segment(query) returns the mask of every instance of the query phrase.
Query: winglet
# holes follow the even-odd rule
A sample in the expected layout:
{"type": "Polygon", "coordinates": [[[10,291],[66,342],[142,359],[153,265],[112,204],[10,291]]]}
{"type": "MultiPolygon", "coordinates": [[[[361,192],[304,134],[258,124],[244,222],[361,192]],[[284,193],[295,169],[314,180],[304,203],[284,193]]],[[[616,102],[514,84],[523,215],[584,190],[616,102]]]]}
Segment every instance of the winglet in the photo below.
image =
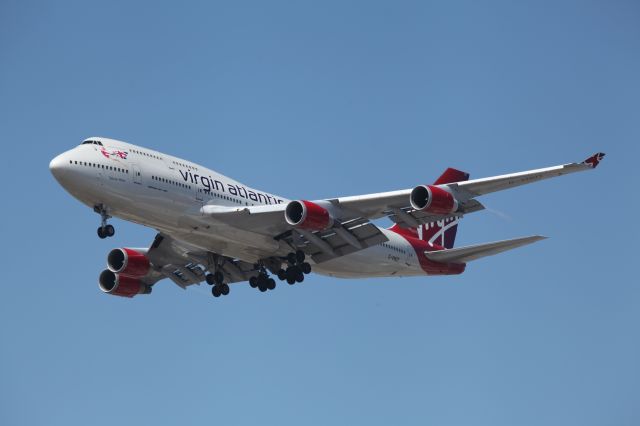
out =
{"type": "Polygon", "coordinates": [[[604,158],[605,154],[600,152],[593,155],[582,162],[582,164],[585,164],[595,169],[598,165],[600,161],[604,158]]]}

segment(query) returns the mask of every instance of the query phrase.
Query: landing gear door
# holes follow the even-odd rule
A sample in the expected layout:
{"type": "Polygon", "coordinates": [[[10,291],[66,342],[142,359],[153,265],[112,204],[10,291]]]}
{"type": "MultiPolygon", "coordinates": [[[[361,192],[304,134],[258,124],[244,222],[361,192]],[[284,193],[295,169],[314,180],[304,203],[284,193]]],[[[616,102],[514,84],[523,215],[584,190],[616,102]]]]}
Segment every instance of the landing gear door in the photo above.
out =
{"type": "Polygon", "coordinates": [[[132,177],[133,183],[141,185],[141,170],[138,164],[131,164],[132,177]]]}

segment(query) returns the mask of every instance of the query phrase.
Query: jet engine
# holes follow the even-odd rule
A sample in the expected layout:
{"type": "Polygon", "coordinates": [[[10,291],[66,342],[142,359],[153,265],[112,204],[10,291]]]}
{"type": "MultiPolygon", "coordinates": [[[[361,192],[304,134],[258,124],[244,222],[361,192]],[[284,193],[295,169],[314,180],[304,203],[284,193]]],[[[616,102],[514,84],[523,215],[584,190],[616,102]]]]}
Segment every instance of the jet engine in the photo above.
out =
{"type": "Polygon", "coordinates": [[[150,267],[150,263],[145,254],[139,251],[128,248],[117,248],[110,251],[107,257],[107,265],[109,270],[113,272],[131,277],[141,277],[146,275],[149,271],[150,267]]]}
{"type": "Polygon", "coordinates": [[[286,206],[285,213],[285,218],[287,223],[296,227],[312,231],[320,231],[329,228],[333,225],[333,219],[327,209],[315,203],[304,200],[292,201],[286,206]]]}
{"type": "Polygon", "coordinates": [[[110,251],[107,257],[107,269],[102,272],[99,277],[99,286],[102,291],[108,294],[126,297],[132,297],[138,294],[147,294],[151,292],[151,287],[144,283],[141,278],[147,275],[150,269],[150,262],[143,251],[126,248],[117,248],[110,251]]]}
{"type": "Polygon", "coordinates": [[[115,273],[107,268],[99,275],[99,286],[102,291],[108,294],[125,297],[133,297],[138,294],[147,294],[151,293],[151,287],[145,284],[138,278],[131,277],[124,275],[115,273]]]}
{"type": "Polygon", "coordinates": [[[411,191],[410,198],[411,205],[414,209],[423,211],[434,214],[443,215],[447,215],[458,210],[458,202],[451,193],[439,187],[430,185],[421,185],[416,187],[411,191]]]}

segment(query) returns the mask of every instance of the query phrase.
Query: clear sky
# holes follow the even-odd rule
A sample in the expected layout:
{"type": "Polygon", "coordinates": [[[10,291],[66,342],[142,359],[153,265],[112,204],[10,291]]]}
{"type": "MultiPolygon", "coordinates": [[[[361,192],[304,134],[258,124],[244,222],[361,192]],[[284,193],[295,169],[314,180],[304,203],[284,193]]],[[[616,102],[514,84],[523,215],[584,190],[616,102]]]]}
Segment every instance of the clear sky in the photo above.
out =
{"type": "Polygon", "coordinates": [[[184,2],[76,1],[39,2],[6,0],[0,1],[0,96],[2,283],[0,302],[0,425],[224,424],[229,425],[623,425],[640,425],[640,290],[638,282],[638,165],[640,130],[640,4],[636,1],[473,2],[184,2]],[[68,195],[49,174],[49,159],[94,135],[118,138],[196,161],[250,185],[291,198],[312,199],[407,188],[434,180],[447,165],[480,177],[582,160],[598,150],[609,154],[599,169],[484,197],[488,210],[465,218],[459,229],[457,246],[539,233],[552,238],[534,245],[470,264],[459,277],[341,280],[312,275],[302,284],[263,294],[243,284],[233,286],[227,298],[213,299],[207,285],[183,291],[169,282],[159,282],[152,295],[128,300],[101,294],[96,281],[111,247],[149,245],[155,231],[114,219],[117,235],[105,241],[97,239],[98,216],[68,195]]]}

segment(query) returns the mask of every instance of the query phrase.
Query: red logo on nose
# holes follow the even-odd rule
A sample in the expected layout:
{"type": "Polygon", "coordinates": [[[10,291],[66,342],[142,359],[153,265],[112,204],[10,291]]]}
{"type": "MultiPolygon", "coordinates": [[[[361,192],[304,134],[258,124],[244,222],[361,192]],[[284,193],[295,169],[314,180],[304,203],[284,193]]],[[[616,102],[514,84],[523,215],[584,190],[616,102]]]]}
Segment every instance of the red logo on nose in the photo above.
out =
{"type": "Polygon", "coordinates": [[[100,152],[107,158],[111,158],[111,156],[119,157],[121,159],[127,159],[128,153],[124,151],[116,150],[110,152],[106,151],[104,147],[101,147],[100,152]]]}

